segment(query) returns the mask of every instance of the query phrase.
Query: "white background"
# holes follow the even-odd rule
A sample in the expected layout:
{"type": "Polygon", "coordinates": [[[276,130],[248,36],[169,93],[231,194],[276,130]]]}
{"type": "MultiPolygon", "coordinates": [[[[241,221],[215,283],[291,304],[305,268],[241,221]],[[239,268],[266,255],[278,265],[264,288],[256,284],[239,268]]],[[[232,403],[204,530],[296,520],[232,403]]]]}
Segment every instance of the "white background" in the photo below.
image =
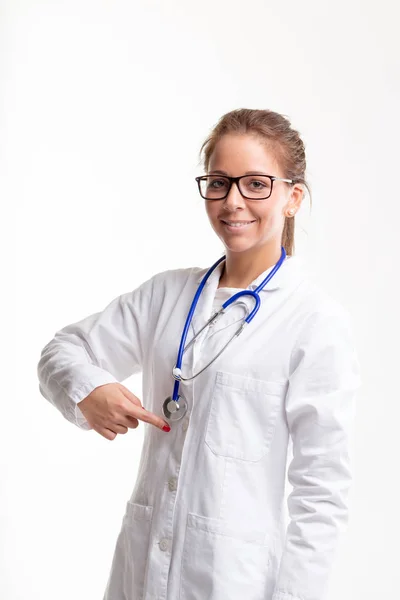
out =
{"type": "MultiPolygon", "coordinates": [[[[400,397],[397,384],[399,324],[398,262],[399,184],[399,55],[397,2],[385,0],[378,3],[350,0],[269,3],[258,0],[148,1],[50,0],[41,2],[14,0],[2,5],[0,38],[1,162],[2,401],[0,441],[0,597],[5,600],[99,600],[103,593],[124,508],[135,481],[142,440],[142,426],[109,442],[94,431],[84,432],[68,422],[39,394],[36,369],[41,350],[57,329],[105,307],[116,296],[130,290],[155,273],[170,268],[211,265],[224,250],[208,221],[193,177],[203,173],[198,154],[202,142],[223,113],[236,108],[268,108],[287,115],[306,143],[308,180],[314,193],[312,211],[306,198],[298,217],[297,252],[307,257],[324,285],[353,315],[364,384],[358,396],[355,450],[355,468],[350,525],[335,566],[328,600],[373,600],[398,597],[400,584],[398,560],[398,426],[400,397]]],[[[123,382],[140,397],[140,375],[123,382]]]]}

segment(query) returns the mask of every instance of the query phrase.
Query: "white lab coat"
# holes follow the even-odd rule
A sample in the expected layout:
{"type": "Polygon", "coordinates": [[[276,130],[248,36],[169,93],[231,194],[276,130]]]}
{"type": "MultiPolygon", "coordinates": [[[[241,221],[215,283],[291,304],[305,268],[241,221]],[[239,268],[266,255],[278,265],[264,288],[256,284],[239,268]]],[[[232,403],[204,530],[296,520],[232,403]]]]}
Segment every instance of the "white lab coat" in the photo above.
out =
{"type": "MultiPolygon", "coordinates": [[[[289,256],[261,293],[261,307],[252,322],[210,367],[192,381],[179,385],[189,404],[187,417],[172,424],[168,434],[147,423],[137,479],[127,503],[103,600],[324,600],[339,536],[346,528],[348,517],[348,494],[352,479],[350,443],[355,411],[355,396],[361,382],[349,313],[308,275],[303,258],[289,256]],[[288,457],[288,479],[293,488],[287,500],[289,526],[285,526],[285,482],[288,457]]],[[[102,311],[61,329],[44,348],[37,368],[41,392],[70,421],[85,430],[89,425],[76,404],[99,385],[124,379],[142,370],[144,407],[161,415],[162,402],[172,391],[174,382],[171,371],[176,362],[180,337],[193,296],[207,269],[195,267],[159,272],[134,290],[117,297],[102,311]]],[[[185,354],[182,367],[184,377],[200,370],[233,334],[244,315],[243,306],[237,304],[211,329],[207,328],[185,354]]],[[[221,273],[221,263],[210,277],[202,293],[187,338],[187,343],[209,318],[221,273]]],[[[266,270],[248,287],[254,290],[271,269],[266,270]]],[[[247,296],[244,301],[252,308],[253,300],[247,296]]]]}

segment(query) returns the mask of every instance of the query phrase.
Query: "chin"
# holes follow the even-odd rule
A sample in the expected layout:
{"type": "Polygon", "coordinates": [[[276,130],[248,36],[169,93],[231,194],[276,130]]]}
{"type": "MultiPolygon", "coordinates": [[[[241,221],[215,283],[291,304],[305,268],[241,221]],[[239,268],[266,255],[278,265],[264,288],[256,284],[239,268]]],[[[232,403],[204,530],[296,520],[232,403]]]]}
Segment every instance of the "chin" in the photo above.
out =
{"type": "Polygon", "coordinates": [[[256,242],[252,241],[240,240],[230,240],[228,241],[221,237],[221,241],[222,241],[226,249],[232,252],[244,252],[250,250],[256,246],[256,242]]]}

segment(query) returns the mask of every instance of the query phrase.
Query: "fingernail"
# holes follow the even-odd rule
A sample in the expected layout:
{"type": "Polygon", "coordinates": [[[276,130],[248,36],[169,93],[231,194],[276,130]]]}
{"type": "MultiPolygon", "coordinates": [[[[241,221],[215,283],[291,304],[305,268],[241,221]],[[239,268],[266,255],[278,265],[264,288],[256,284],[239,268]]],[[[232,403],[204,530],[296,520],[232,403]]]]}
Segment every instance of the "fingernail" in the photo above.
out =
{"type": "Polygon", "coordinates": [[[163,428],[162,427],[163,431],[169,432],[171,428],[167,425],[166,424],[163,428]]]}

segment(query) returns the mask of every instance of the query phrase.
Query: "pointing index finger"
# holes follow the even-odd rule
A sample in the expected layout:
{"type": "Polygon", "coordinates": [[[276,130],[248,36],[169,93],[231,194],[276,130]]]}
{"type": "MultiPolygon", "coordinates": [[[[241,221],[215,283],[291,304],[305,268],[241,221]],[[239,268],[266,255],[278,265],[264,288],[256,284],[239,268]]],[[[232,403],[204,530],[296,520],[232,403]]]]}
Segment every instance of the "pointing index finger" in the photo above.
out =
{"type": "Polygon", "coordinates": [[[161,429],[165,431],[169,431],[170,427],[168,423],[162,419],[162,418],[143,407],[137,406],[132,404],[130,408],[129,413],[136,418],[148,423],[152,424],[161,429]]]}

